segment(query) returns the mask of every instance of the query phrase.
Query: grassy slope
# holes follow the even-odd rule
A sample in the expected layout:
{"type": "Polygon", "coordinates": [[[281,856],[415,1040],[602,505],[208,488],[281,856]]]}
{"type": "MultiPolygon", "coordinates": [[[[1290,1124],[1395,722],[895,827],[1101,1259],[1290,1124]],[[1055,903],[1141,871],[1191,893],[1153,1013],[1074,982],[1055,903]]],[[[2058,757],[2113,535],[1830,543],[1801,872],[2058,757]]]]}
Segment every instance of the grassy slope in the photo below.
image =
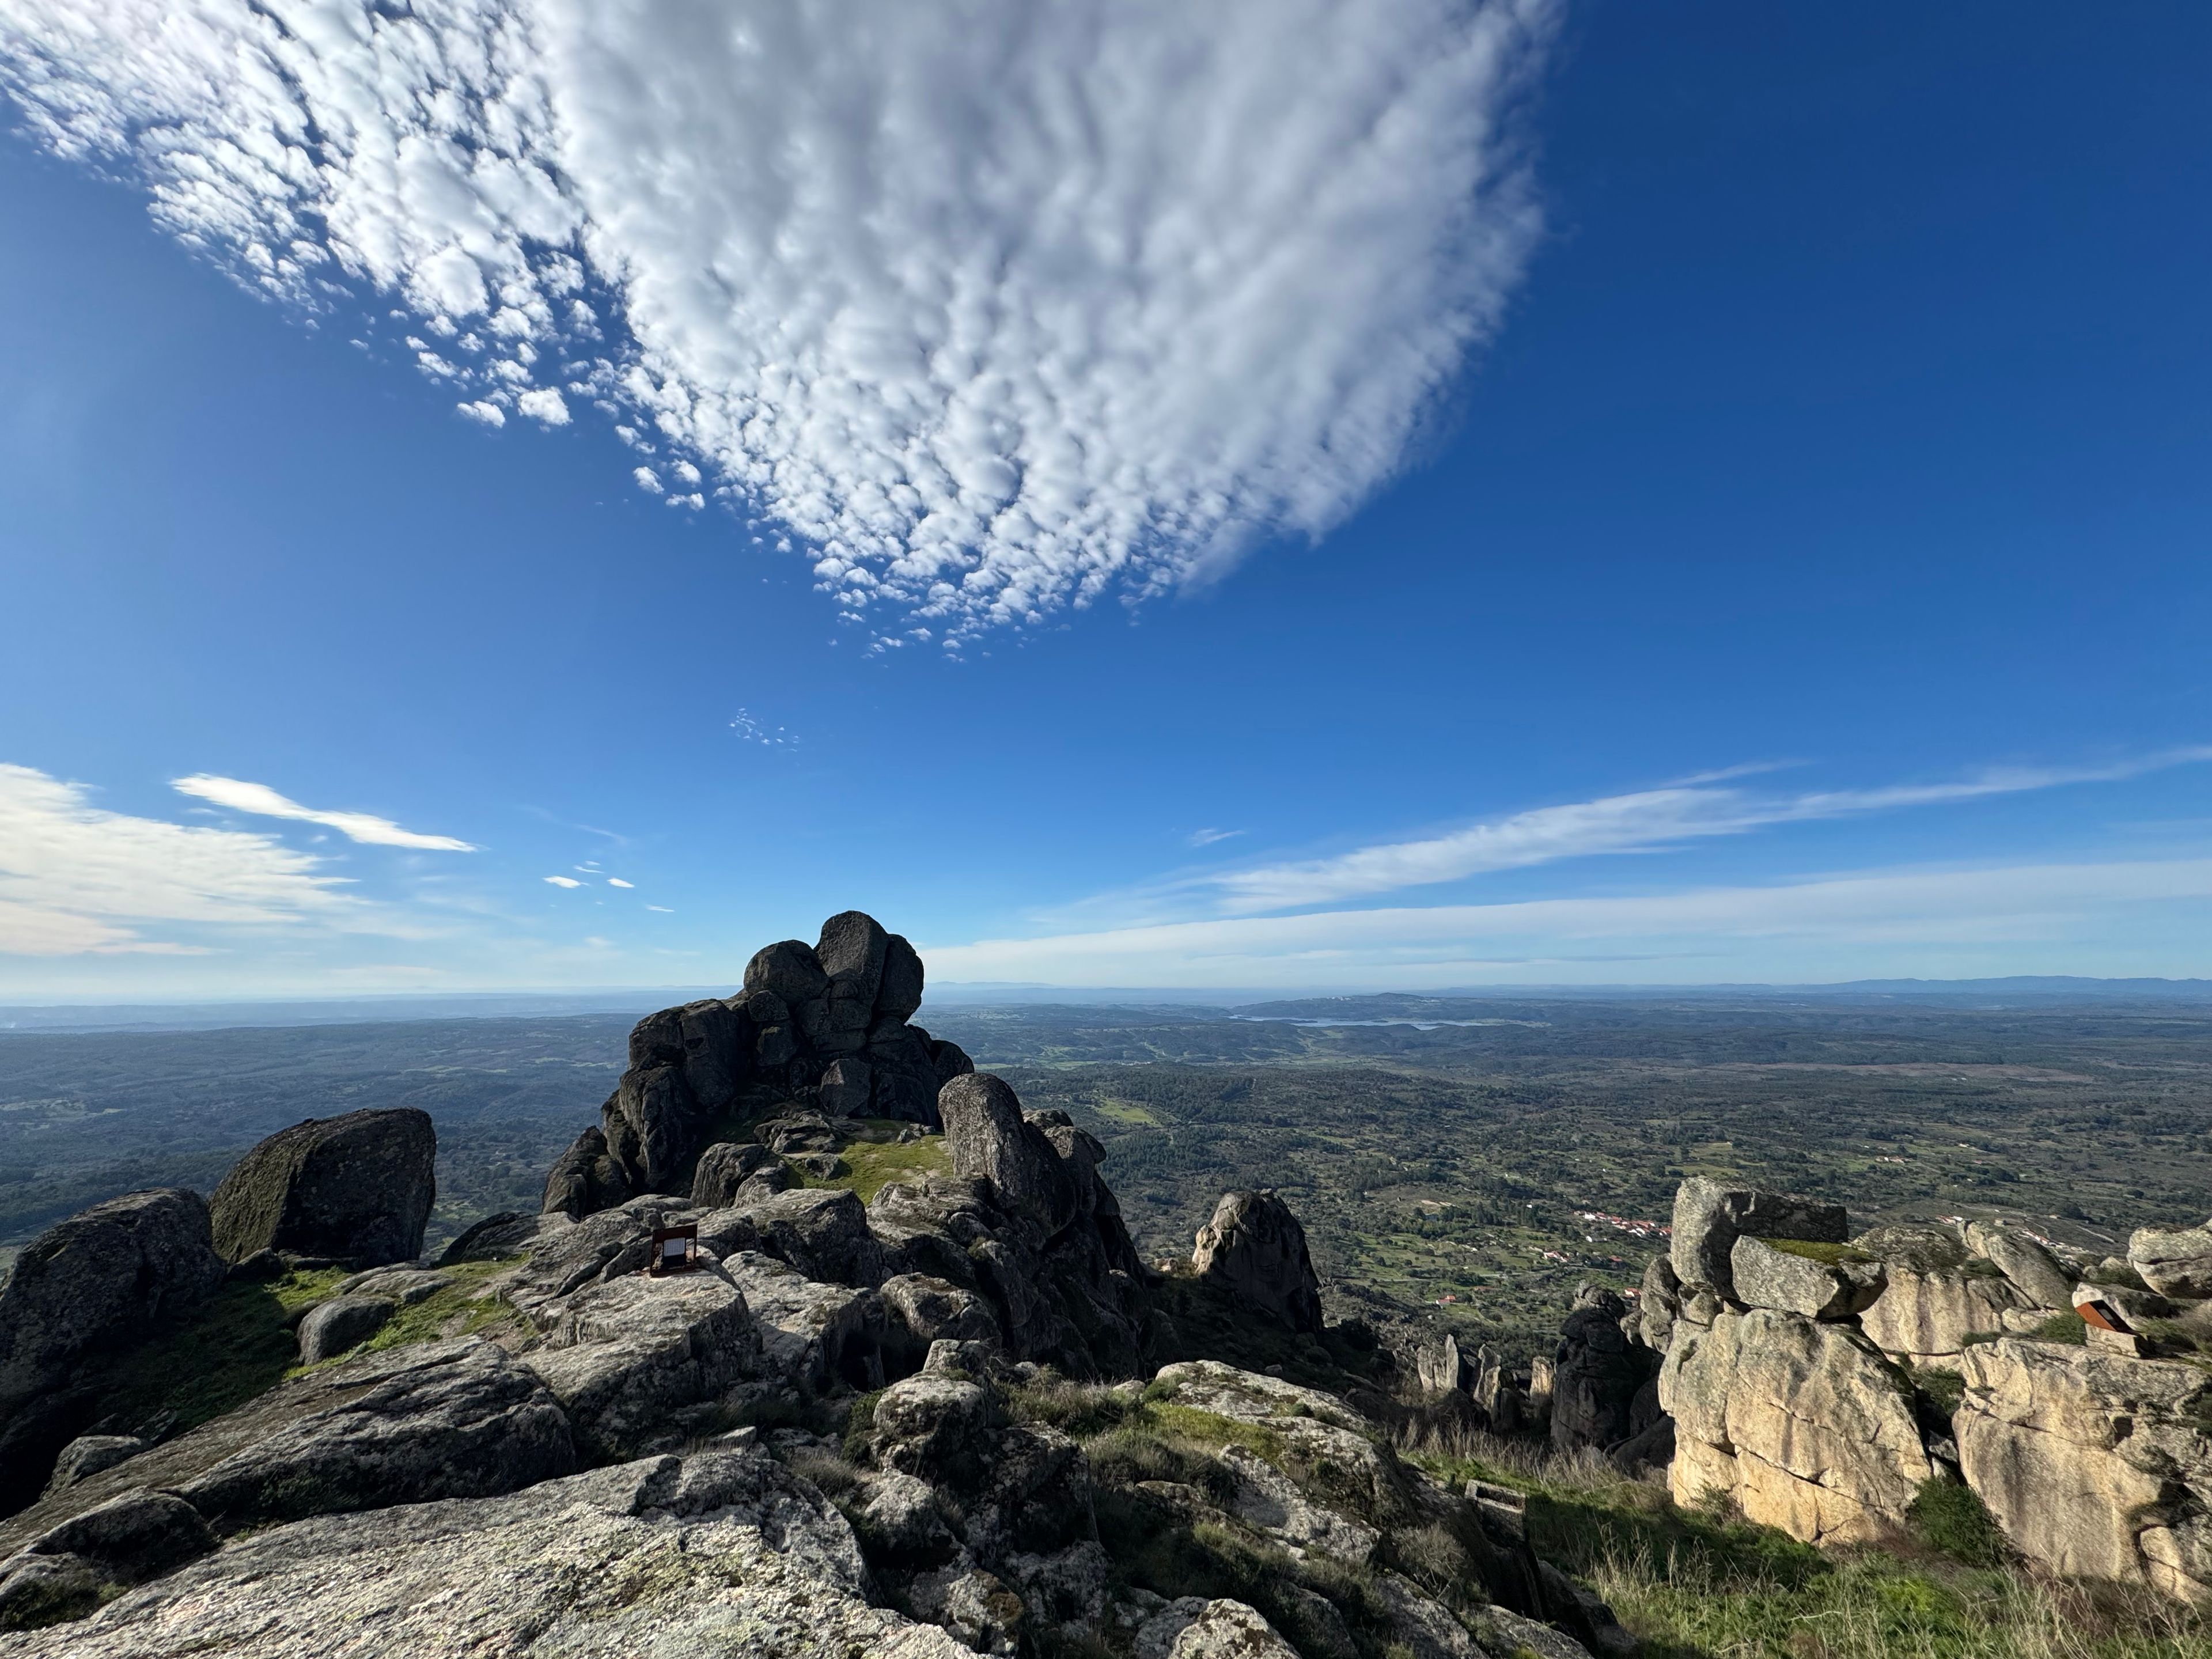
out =
{"type": "Polygon", "coordinates": [[[2163,1598],[2051,1583],[2009,1564],[1970,1565],[1943,1548],[1966,1554],[1954,1518],[1941,1510],[1892,1547],[1827,1553],[1723,1512],[1681,1510],[1658,1487],[1623,1480],[1600,1460],[1552,1458],[1526,1445],[1476,1436],[1449,1448],[1410,1451],[1409,1459],[1449,1482],[1479,1477],[1527,1493],[1529,1539],[1540,1553],[1596,1589],[1654,1659],[2203,1659],[2212,1651],[2212,1626],[2163,1598]]]}

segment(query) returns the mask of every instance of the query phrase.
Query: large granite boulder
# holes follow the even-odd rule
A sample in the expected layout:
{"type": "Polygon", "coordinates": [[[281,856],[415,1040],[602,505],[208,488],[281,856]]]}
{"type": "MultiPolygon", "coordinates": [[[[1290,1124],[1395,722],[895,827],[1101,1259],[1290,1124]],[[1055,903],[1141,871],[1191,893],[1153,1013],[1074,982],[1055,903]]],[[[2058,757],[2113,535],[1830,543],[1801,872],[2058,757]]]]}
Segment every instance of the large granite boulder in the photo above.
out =
{"type": "Polygon", "coordinates": [[[45,1486],[58,1453],[98,1415],[96,1391],[78,1385],[80,1370],[137,1346],[161,1318],[199,1304],[222,1284],[227,1267],[212,1247],[209,1206],[197,1194],[179,1189],[155,1189],[111,1200],[66,1219],[31,1241],[0,1284],[0,1514],[32,1502],[45,1486]]]}
{"type": "Polygon", "coordinates": [[[1199,1276],[1217,1280],[1243,1302],[1268,1311],[1298,1333],[1318,1334],[1324,1327],[1318,1280],[1301,1224],[1273,1190],[1224,1192],[1208,1222],[1197,1233],[1191,1267],[1199,1276]]]}
{"type": "Polygon", "coordinates": [[[2075,1279],[2046,1247],[2015,1231],[1993,1223],[1974,1222],[1964,1228],[1964,1238],[1970,1249],[1995,1266],[2033,1306],[2054,1311],[2069,1307],[2075,1279]]]}
{"type": "Polygon", "coordinates": [[[1708,1287],[1730,1300],[1735,1299],[1732,1253],[1736,1238],[1742,1236],[1841,1244],[1849,1234],[1844,1206],[1801,1195],[1725,1187],[1705,1176],[1693,1176],[1681,1184],[1675,1197],[1670,1238],[1671,1265],[1683,1287],[1708,1287]]]}
{"type": "Polygon", "coordinates": [[[2032,1327],[2044,1316],[2034,1301],[1994,1263],[1971,1253],[1958,1233],[1938,1224],[1905,1223],[1872,1230],[1853,1242],[1855,1248],[1882,1262],[1886,1288],[1861,1316],[1862,1329],[1883,1352],[1917,1364],[1952,1364],[1971,1340],[2032,1327]]]}
{"type": "Polygon", "coordinates": [[[1002,1206],[1027,1218],[1041,1240],[1059,1233],[1079,1212],[1077,1184],[1043,1130],[1026,1121],[1014,1091],[1000,1078],[988,1073],[972,1073],[955,1079],[942,1089],[939,1103],[950,1158],[956,1175],[988,1180],[1002,1206]]]}
{"type": "Polygon", "coordinates": [[[2046,1342],[2007,1339],[1968,1347],[1957,1363],[1966,1388],[1953,1423],[1962,1474],[2021,1553],[2054,1573],[2147,1584],[2185,1600],[2212,1595],[2212,1373],[2181,1362],[2137,1359],[2046,1342]]]}
{"type": "Polygon", "coordinates": [[[549,1171],[542,1206],[543,1213],[557,1213],[577,1218],[625,1203],[634,1195],[628,1169],[611,1155],[605,1132],[596,1126],[586,1128],[549,1171]]]}
{"type": "Polygon", "coordinates": [[[0,1285],[0,1420],[36,1396],[60,1386],[87,1354],[133,1346],[156,1319],[196,1304],[221,1285],[228,1269],[212,1246],[209,1206],[197,1194],[179,1189],[156,1189],[128,1194],[93,1206],[41,1233],[23,1249],[0,1285]]]}
{"type": "Polygon", "coordinates": [[[1747,1517],[1814,1542],[1871,1542],[1901,1527],[1921,1484],[1935,1474],[1915,1415],[1911,1386],[1895,1365],[1850,1324],[1817,1321],[1776,1310],[1719,1315],[1710,1329],[1680,1328],[1659,1378],[1660,1401],[1674,1421],[1676,1452],[1668,1476],[1677,1502],[1693,1505],[1715,1490],[1732,1498],[1747,1517]]]}
{"type": "Polygon", "coordinates": [[[411,1108],[362,1110],[326,1120],[310,1119],[270,1137],[252,1149],[222,1179],[210,1203],[215,1250],[229,1261],[240,1261],[268,1248],[337,1259],[365,1267],[417,1257],[435,1194],[435,1132],[428,1115],[411,1108]]]}
{"type": "Polygon", "coordinates": [[[2166,1297],[2191,1299],[2212,1298],[2212,1223],[2204,1227],[2177,1230],[2140,1229],[2130,1237],[2127,1261],[2150,1290],[2166,1297]]]}
{"type": "Polygon", "coordinates": [[[1864,1311],[1882,1294],[1886,1282],[1883,1266],[1878,1258],[1840,1246],[1806,1246],[1789,1240],[1778,1243],[1746,1235],[1738,1237],[1731,1253],[1731,1272],[1737,1298],[1747,1306],[1768,1308],[1816,1319],[1844,1319],[1864,1311]]]}
{"type": "Polygon", "coordinates": [[[733,1390],[760,1370],[761,1342],[744,1296],[720,1274],[702,1273],[655,1279],[634,1272],[586,1285],[569,1297],[544,1346],[529,1354],[526,1363],[558,1401],[584,1449],[602,1458],[617,1458],[677,1447],[702,1433],[733,1390]]]}
{"type": "Polygon", "coordinates": [[[1648,1425],[1636,1422],[1636,1400],[1656,1373],[1662,1356],[1629,1336],[1627,1304],[1615,1291],[1583,1285],[1565,1321],[1553,1367],[1550,1435],[1558,1449],[1607,1449],[1627,1440],[1648,1425]]]}

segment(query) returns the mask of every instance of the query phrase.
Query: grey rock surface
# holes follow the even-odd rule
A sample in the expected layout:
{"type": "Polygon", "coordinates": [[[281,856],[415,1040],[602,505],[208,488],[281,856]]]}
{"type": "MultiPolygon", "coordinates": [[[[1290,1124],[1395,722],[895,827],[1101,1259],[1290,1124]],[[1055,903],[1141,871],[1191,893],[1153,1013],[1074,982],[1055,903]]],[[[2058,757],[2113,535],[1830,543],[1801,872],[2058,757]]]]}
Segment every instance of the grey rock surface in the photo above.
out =
{"type": "Polygon", "coordinates": [[[711,1144],[699,1155],[690,1197],[694,1206],[704,1211],[730,1206],[746,1182],[777,1159],[769,1149],[756,1143],[722,1143],[711,1144]]]}
{"type": "Polygon", "coordinates": [[[1856,1259],[1856,1252],[1827,1261],[1785,1249],[1765,1240],[1740,1235],[1731,1250],[1731,1272],[1736,1298],[1747,1306],[1776,1310],[1815,1319],[1843,1320],[1863,1312],[1881,1295],[1887,1285],[1885,1269],[1878,1258],[1856,1259]]]}
{"type": "Polygon", "coordinates": [[[147,1448],[148,1441],[134,1436],[91,1435],[78,1437],[62,1449],[43,1495],[54,1495],[85,1479],[112,1468],[147,1448]]]}
{"type": "Polygon", "coordinates": [[[1075,1182],[1044,1132],[1025,1120],[1016,1092],[999,1077],[971,1073],[945,1085],[938,1099],[951,1159],[957,1175],[989,1181],[1001,1205],[1029,1220],[1040,1242],[1060,1231],[1079,1212],[1075,1182]]]}
{"type": "Polygon", "coordinates": [[[1733,1299],[1732,1250],[1739,1236],[1841,1243],[1848,1237],[1847,1215],[1843,1206],[1802,1195],[1725,1187],[1705,1176],[1693,1176],[1678,1188],[1672,1220],[1670,1257],[1674,1271],[1683,1287],[1707,1286],[1733,1299]]]}
{"type": "Polygon", "coordinates": [[[76,1386],[80,1368],[137,1346],[164,1317],[191,1309],[221,1287],[226,1266],[212,1248],[208,1206],[195,1194],[178,1188],[137,1192],[94,1206],[41,1233],[25,1248],[0,1283],[0,1515],[21,1508],[40,1496],[62,1447],[94,1423],[100,1411],[96,1391],[76,1386]]]}
{"type": "Polygon", "coordinates": [[[713,1425],[716,1409],[761,1370],[761,1343],[744,1294],[720,1273],[700,1273],[656,1279],[631,1273],[585,1285],[569,1296],[542,1346],[523,1362],[557,1401],[583,1451],[599,1459],[634,1456],[682,1444],[713,1425]]]}
{"type": "Polygon", "coordinates": [[[266,1248],[331,1258],[363,1267],[411,1260],[418,1255],[434,1194],[435,1133],[428,1114],[410,1107],[356,1112],[331,1119],[306,1121],[259,1142],[227,1174],[210,1202],[215,1248],[227,1261],[240,1261],[266,1248]]]}
{"type": "Polygon", "coordinates": [[[574,1469],[576,1455],[565,1414],[534,1376],[492,1342],[465,1338],[364,1354],[284,1382],[256,1400],[59,1491],[0,1523],[0,1557],[134,1487],[177,1492],[221,1531],[318,1512],[375,1507],[421,1497],[501,1492],[574,1469]]]}
{"type": "Polygon", "coordinates": [[[200,1303],[222,1283],[226,1267],[212,1249],[209,1207],[196,1194],[179,1189],[156,1189],[129,1194],[91,1207],[39,1235],[22,1250],[0,1285],[0,1419],[38,1394],[58,1387],[91,1349],[111,1351],[133,1345],[155,1320],[200,1303]]]}
{"type": "Polygon", "coordinates": [[[1318,1279],[1312,1265],[1303,1227],[1273,1191],[1239,1191],[1223,1194],[1208,1223],[1198,1232],[1191,1263],[1195,1273],[1219,1281],[1237,1297],[1274,1315],[1296,1332],[1319,1333],[1324,1327],[1318,1279]]]}
{"type": "Polygon", "coordinates": [[[2212,1226],[2178,1230],[2140,1229],[2130,1237],[2127,1261],[2148,1289],[2169,1297],[2212,1298],[2212,1226]]]}
{"type": "Polygon", "coordinates": [[[1995,1265],[2032,1305],[2047,1310],[2062,1310],[2070,1306],[2075,1276],[2068,1273],[2051,1252],[2033,1239],[2012,1229],[1978,1223],[1969,1224],[1965,1233],[1969,1247],[1995,1265]]]}
{"type": "Polygon", "coordinates": [[[2203,1600],[2212,1594],[2212,1381],[2203,1370],[2178,1362],[2123,1358],[2082,1348],[2008,1338],[1967,1348],[1958,1364],[1966,1390],[1953,1421],[1961,1471],[2018,1549],[2051,1572],[2149,1585],[2181,1600],[2203,1600]]]}
{"type": "Polygon", "coordinates": [[[948,1634],[868,1604],[866,1574],[849,1527],[821,1495],[764,1454],[711,1453],[647,1460],[539,1485],[507,1498],[422,1504],[298,1522],[247,1537],[117,1601],[92,1620],[0,1638],[4,1659],[137,1659],[186,1652],[218,1652],[236,1659],[453,1659],[498,1650],[563,1659],[635,1659],[639,1654],[738,1654],[771,1659],[858,1652],[886,1659],[962,1659],[966,1652],[948,1634]]]}
{"type": "Polygon", "coordinates": [[[356,1294],[338,1296],[313,1308],[301,1321],[298,1330],[301,1364],[313,1365],[342,1356],[377,1334],[398,1310],[401,1303],[390,1297],[356,1294]]]}

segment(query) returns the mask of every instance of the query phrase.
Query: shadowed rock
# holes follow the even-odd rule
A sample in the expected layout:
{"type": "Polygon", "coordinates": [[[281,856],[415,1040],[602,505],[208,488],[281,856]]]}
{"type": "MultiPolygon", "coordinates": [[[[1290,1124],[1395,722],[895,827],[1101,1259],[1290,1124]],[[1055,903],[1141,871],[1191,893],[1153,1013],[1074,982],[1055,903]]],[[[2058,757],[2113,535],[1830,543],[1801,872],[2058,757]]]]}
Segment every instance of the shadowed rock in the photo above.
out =
{"type": "Polygon", "coordinates": [[[210,1205],[215,1249],[228,1261],[241,1261],[266,1248],[335,1258],[364,1267],[412,1259],[419,1254],[434,1194],[435,1133],[427,1113],[403,1108],[356,1112],[326,1120],[308,1120],[262,1140],[234,1167],[217,1188],[210,1205]]]}
{"type": "Polygon", "coordinates": [[[155,1189],[109,1200],[58,1224],[27,1245],[0,1285],[0,1514],[18,1509],[39,1497],[61,1448],[89,1425],[99,1407],[89,1394],[72,1385],[82,1364],[132,1348],[149,1334],[155,1321],[198,1304],[222,1285],[226,1267],[212,1247],[209,1207],[198,1194],[180,1189],[155,1189]]]}
{"type": "Polygon", "coordinates": [[[1631,1438],[1640,1426],[1635,1420],[1636,1397],[1656,1374],[1660,1356],[1629,1337],[1623,1325],[1628,1311],[1626,1301],[1613,1291],[1586,1285],[1578,1289],[1574,1306],[1562,1325],[1562,1338],[1555,1355],[1551,1404],[1551,1436],[1553,1445],[1564,1451],[1589,1447],[1605,1449],[1631,1438]]]}
{"type": "Polygon", "coordinates": [[[1295,1331],[1317,1334],[1324,1327],[1318,1283],[1301,1224],[1273,1190],[1224,1193],[1209,1222],[1198,1232],[1191,1265],[1199,1275],[1218,1280],[1237,1296],[1274,1315],[1295,1331]]]}
{"type": "Polygon", "coordinates": [[[976,1073],[956,1079],[940,1092],[939,1104],[951,1160],[956,1174],[989,1180],[1000,1203],[1030,1219],[1046,1237],[1057,1233],[1078,1213],[1078,1192],[1073,1180],[1045,1133],[1026,1121],[1014,1091],[996,1075],[976,1073]]]}

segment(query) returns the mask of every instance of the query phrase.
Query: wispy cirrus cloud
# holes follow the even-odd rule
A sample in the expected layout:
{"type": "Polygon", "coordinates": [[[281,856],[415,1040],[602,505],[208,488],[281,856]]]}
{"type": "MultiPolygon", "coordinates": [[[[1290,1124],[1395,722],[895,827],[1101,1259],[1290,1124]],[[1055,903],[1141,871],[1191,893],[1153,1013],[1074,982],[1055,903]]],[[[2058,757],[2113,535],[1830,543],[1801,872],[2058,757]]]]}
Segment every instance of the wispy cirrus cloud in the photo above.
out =
{"type": "Polygon", "coordinates": [[[471,843],[449,836],[422,834],[406,830],[388,819],[361,812],[313,809],[292,800],[265,785],[209,775],[194,775],[172,781],[174,789],[234,812],[312,823],[337,830],[357,843],[436,851],[470,852],[479,850],[471,843]]]}
{"type": "Polygon", "coordinates": [[[1244,836],[1247,832],[1242,829],[1236,830],[1212,828],[1203,828],[1194,831],[1187,837],[1188,844],[1194,848],[1202,848],[1244,836]]]}
{"type": "Polygon", "coordinates": [[[1797,981],[1922,972],[1940,975],[2036,973],[2205,973],[2207,925],[2212,923],[2212,859],[1860,871],[1759,885],[1726,885],[1651,895],[1310,912],[1283,916],[1223,918],[925,947],[935,982],[1025,981],[1073,986],[1429,987],[1483,982],[1797,981]]]}
{"type": "Polygon", "coordinates": [[[1794,793],[1754,791],[1729,781],[1753,769],[1736,769],[1680,785],[1536,809],[1428,836],[1372,844],[1339,854],[1194,875],[1174,884],[1182,890],[1209,895],[1220,912],[1254,914],[1333,902],[1588,856],[1654,853],[1705,838],[1736,836],[1779,825],[1960,802],[2081,783],[2119,781],[2170,767],[2212,760],[2212,747],[2198,746],[2101,766],[1990,769],[1954,781],[1794,793]]]}
{"type": "Polygon", "coordinates": [[[11,0],[0,13],[0,76],[35,135],[59,154],[135,165],[166,228],[294,306],[325,308],[350,287],[395,299],[410,314],[392,342],[481,424],[568,422],[573,401],[611,410],[645,488],[696,506],[701,471],[764,520],[768,539],[807,543],[818,581],[854,615],[878,605],[939,618],[941,638],[1041,616],[1116,588],[1141,595],[1218,570],[1261,538],[1325,532],[1398,468],[1422,415],[1498,321],[1540,231],[1515,117],[1560,11],[1558,0],[981,0],[504,1],[398,7],[371,0],[11,0]]]}
{"type": "Polygon", "coordinates": [[[32,769],[0,763],[0,955],[57,957],[85,954],[198,954],[210,947],[188,939],[148,937],[149,924],[185,924],[188,930],[284,927],[305,922],[349,925],[362,906],[341,892],[342,881],[321,872],[319,860],[265,836],[207,827],[186,826],[112,811],[97,805],[85,787],[32,769]]]}

